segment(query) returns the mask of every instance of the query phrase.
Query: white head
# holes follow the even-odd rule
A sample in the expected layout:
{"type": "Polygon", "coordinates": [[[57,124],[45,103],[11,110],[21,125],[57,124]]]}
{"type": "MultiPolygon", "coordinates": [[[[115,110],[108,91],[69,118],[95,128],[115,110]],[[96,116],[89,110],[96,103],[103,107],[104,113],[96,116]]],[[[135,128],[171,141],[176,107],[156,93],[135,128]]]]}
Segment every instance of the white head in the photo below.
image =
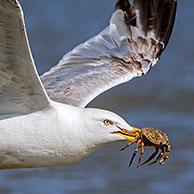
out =
{"type": "Polygon", "coordinates": [[[134,140],[134,137],[127,135],[123,133],[122,129],[130,131],[132,131],[137,128],[134,128],[128,124],[125,120],[116,114],[112,112],[99,109],[85,108],[83,111],[84,128],[88,132],[84,135],[87,136],[87,140],[89,140],[96,146],[101,145],[112,142],[125,140],[132,141],[134,140]]]}

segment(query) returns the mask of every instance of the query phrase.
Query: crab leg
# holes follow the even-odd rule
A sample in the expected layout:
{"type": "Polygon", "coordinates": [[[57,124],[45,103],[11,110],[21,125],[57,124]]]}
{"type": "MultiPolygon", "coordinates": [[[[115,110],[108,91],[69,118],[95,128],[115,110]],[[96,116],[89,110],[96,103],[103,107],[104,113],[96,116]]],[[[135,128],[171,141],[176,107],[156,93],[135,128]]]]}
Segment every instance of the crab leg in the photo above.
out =
{"type": "Polygon", "coordinates": [[[139,145],[141,143],[141,139],[139,139],[136,144],[136,146],[133,153],[132,157],[129,163],[129,167],[130,167],[132,163],[134,158],[136,155],[138,151],[139,145]]]}
{"type": "Polygon", "coordinates": [[[123,151],[130,146],[130,144],[129,142],[126,146],[122,147],[119,151],[123,151]]]}
{"type": "Polygon", "coordinates": [[[139,165],[141,166],[145,165],[147,163],[151,160],[158,154],[159,148],[157,146],[155,149],[155,152],[153,153],[152,154],[146,161],[139,165]]]}
{"type": "Polygon", "coordinates": [[[163,153],[162,152],[162,157],[159,162],[159,164],[163,165],[168,158],[169,158],[170,151],[171,150],[167,147],[163,153]]]}
{"type": "Polygon", "coordinates": [[[139,167],[141,162],[142,158],[143,155],[145,150],[144,147],[144,143],[145,142],[141,141],[141,150],[138,162],[137,169],[139,167]]]}
{"type": "Polygon", "coordinates": [[[159,164],[163,165],[168,158],[169,153],[166,152],[162,154],[162,158],[160,159],[159,164]]]}
{"type": "Polygon", "coordinates": [[[161,151],[157,158],[155,159],[157,160],[155,160],[151,163],[148,165],[152,165],[158,162],[159,162],[162,157],[163,151],[164,153],[164,149],[163,148],[159,148],[161,149],[161,151]]]}
{"type": "Polygon", "coordinates": [[[124,150],[131,145],[137,142],[137,139],[133,140],[133,141],[129,143],[125,146],[118,151],[123,151],[124,150]]]}

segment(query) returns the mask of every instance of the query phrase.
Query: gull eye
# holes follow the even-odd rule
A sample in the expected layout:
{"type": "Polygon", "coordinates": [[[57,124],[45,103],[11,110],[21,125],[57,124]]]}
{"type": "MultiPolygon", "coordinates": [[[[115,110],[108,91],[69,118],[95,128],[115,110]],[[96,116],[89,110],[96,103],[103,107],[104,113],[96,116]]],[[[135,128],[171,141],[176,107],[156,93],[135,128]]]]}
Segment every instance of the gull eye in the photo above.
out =
{"type": "Polygon", "coordinates": [[[104,122],[104,124],[108,126],[109,125],[113,125],[113,122],[110,120],[106,119],[102,122],[104,122]]]}

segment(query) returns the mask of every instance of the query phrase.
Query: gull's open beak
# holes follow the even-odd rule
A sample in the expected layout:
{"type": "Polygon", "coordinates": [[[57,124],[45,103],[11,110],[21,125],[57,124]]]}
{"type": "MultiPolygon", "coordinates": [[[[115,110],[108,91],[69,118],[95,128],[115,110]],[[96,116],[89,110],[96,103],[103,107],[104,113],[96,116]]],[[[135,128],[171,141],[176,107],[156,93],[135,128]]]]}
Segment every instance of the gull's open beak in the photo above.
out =
{"type": "Polygon", "coordinates": [[[117,126],[119,130],[120,131],[114,132],[113,133],[113,134],[117,134],[122,136],[123,137],[128,141],[131,142],[135,140],[139,135],[139,133],[141,130],[141,129],[133,127],[132,126],[132,130],[127,130],[122,128],[118,126],[117,126]]]}

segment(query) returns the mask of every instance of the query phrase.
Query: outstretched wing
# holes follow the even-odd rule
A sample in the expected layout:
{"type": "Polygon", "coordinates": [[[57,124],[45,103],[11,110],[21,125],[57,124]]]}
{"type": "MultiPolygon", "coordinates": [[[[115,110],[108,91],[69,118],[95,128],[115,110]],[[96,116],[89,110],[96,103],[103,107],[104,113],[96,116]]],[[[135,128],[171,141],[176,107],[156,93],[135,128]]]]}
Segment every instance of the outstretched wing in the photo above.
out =
{"type": "Polygon", "coordinates": [[[48,72],[41,76],[44,85],[51,99],[60,102],[82,107],[86,106],[94,98],[101,93],[115,86],[128,81],[135,77],[141,76],[147,73],[155,64],[166,46],[173,28],[177,3],[176,0],[134,0],[132,5],[126,0],[119,0],[116,4],[116,9],[110,21],[110,25],[103,31],[96,36],[83,43],[64,56],[60,62],[48,72]]]}
{"type": "Polygon", "coordinates": [[[23,17],[23,13],[19,4],[18,0],[0,0],[0,119],[3,119],[18,115],[25,114],[40,110],[44,108],[49,104],[48,99],[43,88],[39,79],[35,68],[34,63],[28,43],[24,23],[23,17]]]}

